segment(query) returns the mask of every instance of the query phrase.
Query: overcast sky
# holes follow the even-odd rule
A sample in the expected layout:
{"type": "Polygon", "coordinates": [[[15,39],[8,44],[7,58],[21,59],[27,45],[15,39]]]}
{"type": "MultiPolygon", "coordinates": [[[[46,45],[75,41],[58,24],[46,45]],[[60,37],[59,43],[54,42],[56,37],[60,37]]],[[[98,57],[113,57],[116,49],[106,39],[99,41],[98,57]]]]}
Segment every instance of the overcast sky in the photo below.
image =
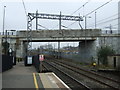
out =
{"type": "MultiPolygon", "coordinates": [[[[87,2],[89,2],[83,7],[75,13],[72,15],[79,15],[83,16],[102,5],[108,1],[111,1],[109,0],[23,0],[26,8],[27,13],[36,12],[37,9],[39,13],[57,14],[61,13],[60,12],[60,11],[65,15],[70,15],[76,10],[82,6],[87,2]]],[[[22,0],[0,0],[0,32],[2,32],[3,26],[3,7],[6,6],[5,11],[5,31],[6,29],[8,30],[12,29],[19,30],[26,30],[27,28],[27,22],[25,12],[23,5],[22,0]]],[[[117,12],[118,14],[118,1],[120,0],[112,0],[111,2],[103,7],[96,11],[97,13],[97,28],[104,29],[110,25],[110,24],[115,28],[117,29],[117,23],[118,23],[117,19],[111,21],[111,19],[114,19],[118,17],[117,12]]],[[[59,27],[58,25],[59,21],[57,20],[44,20],[40,19],[39,22],[42,26],[44,26],[49,29],[58,29],[59,27]]],[[[87,18],[87,28],[94,28],[95,20],[95,12],[89,15],[92,18],[87,18]]],[[[66,26],[70,26],[68,28],[72,29],[76,28],[78,29],[80,28],[77,21],[75,24],[71,25],[70,24],[74,22],[72,21],[62,21],[62,25],[66,26]]],[[[35,29],[35,23],[33,20],[33,29],[35,29]]],[[[84,27],[84,21],[81,22],[83,29],[84,27]]],[[[39,27],[39,29],[43,29],[45,28],[39,27]]],[[[62,29],[64,29],[63,26],[62,29]]]]}

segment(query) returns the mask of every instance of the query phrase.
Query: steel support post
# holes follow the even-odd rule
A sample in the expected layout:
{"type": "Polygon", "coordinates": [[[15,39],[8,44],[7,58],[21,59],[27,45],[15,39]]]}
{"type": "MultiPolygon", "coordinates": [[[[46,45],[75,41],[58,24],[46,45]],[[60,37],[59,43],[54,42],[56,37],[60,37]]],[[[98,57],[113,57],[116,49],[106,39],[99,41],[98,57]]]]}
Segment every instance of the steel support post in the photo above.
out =
{"type": "Polygon", "coordinates": [[[32,19],[28,13],[28,18],[27,31],[27,43],[28,47],[27,56],[30,56],[31,52],[32,44],[32,19]]]}
{"type": "MultiPolygon", "coordinates": [[[[58,41],[58,60],[60,57],[60,41],[58,41]]],[[[60,11],[59,23],[59,30],[62,30],[61,29],[61,13],[60,11]]],[[[60,31],[60,32],[61,32],[62,31],[60,31]]]]}

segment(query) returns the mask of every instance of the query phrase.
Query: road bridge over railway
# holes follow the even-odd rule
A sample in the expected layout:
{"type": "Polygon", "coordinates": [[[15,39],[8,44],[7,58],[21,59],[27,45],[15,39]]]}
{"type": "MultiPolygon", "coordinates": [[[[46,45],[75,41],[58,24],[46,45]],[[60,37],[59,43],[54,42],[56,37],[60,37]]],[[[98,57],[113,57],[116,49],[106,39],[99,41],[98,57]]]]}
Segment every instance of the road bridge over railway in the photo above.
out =
{"type": "MultiPolygon", "coordinates": [[[[64,42],[69,41],[69,42],[73,41],[77,41],[80,42],[79,47],[80,50],[79,51],[80,55],[82,56],[81,59],[85,59],[86,57],[86,60],[93,56],[96,56],[96,49],[101,46],[106,45],[110,45],[114,47],[114,49],[118,51],[118,53],[120,52],[119,49],[120,48],[119,45],[120,42],[118,42],[120,37],[120,35],[118,34],[102,34],[102,31],[99,29],[85,29],[87,30],[81,29],[83,30],[79,29],[73,29],[71,30],[32,30],[31,34],[32,38],[31,42],[59,42],[57,41],[64,42]]],[[[14,54],[18,57],[20,57],[22,58],[26,56],[27,44],[27,35],[28,31],[26,30],[20,30],[22,31],[17,31],[17,34],[13,36],[8,35],[8,37],[7,37],[10,44],[10,48],[13,48],[11,49],[17,53],[14,54]]],[[[0,40],[4,42],[6,38],[6,36],[1,36],[2,40],[0,40]]]]}
{"type": "MultiPolygon", "coordinates": [[[[35,42],[39,41],[37,42],[42,41],[52,41],[50,42],[55,41],[77,41],[86,40],[84,39],[89,40],[95,40],[97,36],[100,36],[101,34],[101,30],[97,29],[96,30],[92,29],[87,29],[89,30],[38,30],[40,31],[33,30],[32,33],[32,42],[35,42]]],[[[27,37],[27,31],[19,31],[18,34],[18,36],[21,40],[26,41],[27,41],[26,35],[27,37]]]]}

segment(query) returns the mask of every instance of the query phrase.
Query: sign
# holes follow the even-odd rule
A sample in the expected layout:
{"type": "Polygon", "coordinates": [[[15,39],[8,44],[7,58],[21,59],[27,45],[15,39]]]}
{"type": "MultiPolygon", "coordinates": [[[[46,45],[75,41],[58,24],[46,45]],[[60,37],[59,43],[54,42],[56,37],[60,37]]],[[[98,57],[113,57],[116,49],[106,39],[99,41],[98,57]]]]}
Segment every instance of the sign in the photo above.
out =
{"type": "Polygon", "coordinates": [[[28,56],[27,60],[27,64],[32,64],[32,56],[28,56]]]}
{"type": "Polygon", "coordinates": [[[44,60],[44,55],[39,55],[39,60],[42,61],[44,60]]]}

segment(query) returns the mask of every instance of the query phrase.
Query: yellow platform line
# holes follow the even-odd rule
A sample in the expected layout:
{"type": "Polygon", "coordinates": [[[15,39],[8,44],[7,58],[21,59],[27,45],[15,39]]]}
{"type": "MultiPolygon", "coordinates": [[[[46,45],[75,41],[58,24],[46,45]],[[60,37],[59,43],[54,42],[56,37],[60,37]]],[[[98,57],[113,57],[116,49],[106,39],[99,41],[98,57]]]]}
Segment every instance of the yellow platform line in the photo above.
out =
{"type": "Polygon", "coordinates": [[[38,85],[35,73],[33,73],[34,82],[36,90],[38,90],[38,85]]]}

